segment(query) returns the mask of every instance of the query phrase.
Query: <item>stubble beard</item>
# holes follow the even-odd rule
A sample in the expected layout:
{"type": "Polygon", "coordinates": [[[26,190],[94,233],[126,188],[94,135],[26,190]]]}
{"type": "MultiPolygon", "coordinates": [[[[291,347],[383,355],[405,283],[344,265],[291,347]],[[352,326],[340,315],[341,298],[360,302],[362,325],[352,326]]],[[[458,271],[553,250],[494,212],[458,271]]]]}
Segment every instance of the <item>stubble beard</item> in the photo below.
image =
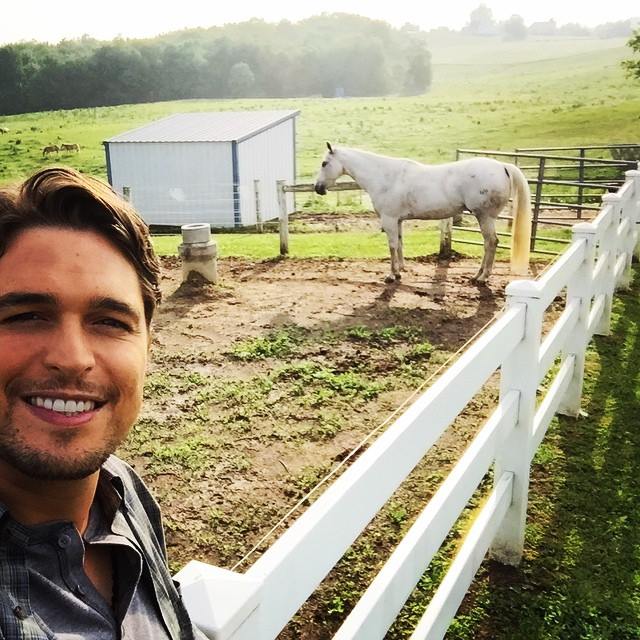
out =
{"type": "Polygon", "coordinates": [[[0,460],[29,477],[41,480],[79,480],[95,473],[122,442],[124,438],[117,435],[123,431],[112,425],[111,433],[93,448],[78,451],[72,444],[77,435],[73,432],[52,433],[53,445],[50,450],[40,449],[30,445],[28,438],[14,422],[11,417],[17,401],[13,401],[10,406],[4,421],[0,422],[0,460]]]}

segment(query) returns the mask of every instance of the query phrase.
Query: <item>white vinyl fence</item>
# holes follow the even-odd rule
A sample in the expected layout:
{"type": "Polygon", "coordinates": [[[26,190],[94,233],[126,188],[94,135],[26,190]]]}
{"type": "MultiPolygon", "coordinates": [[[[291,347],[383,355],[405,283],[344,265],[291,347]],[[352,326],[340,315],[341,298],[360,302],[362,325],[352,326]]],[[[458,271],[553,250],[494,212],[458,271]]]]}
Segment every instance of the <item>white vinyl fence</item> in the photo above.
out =
{"type": "Polygon", "coordinates": [[[333,638],[369,640],[382,639],[485,474],[494,466],[494,487],[411,638],[435,640],[443,637],[487,551],[495,560],[516,566],[522,557],[531,460],[556,412],[576,417],[579,413],[586,347],[594,334],[608,334],[612,299],[616,288],[630,285],[632,255],[637,245],[640,214],[640,171],[628,171],[625,184],[614,194],[604,195],[601,210],[593,222],[574,225],[572,244],[538,280],[515,280],[506,287],[507,308],[440,378],[341,475],[243,575],[193,561],[177,574],[188,609],[197,625],[213,640],[271,640],[277,636],[413,468],[494,372],[500,367],[500,400],[494,411],[333,638]],[[546,308],[565,291],[565,309],[544,337],[541,329],[546,308]],[[539,403],[535,393],[551,369],[554,375],[547,392],[539,403]]]}

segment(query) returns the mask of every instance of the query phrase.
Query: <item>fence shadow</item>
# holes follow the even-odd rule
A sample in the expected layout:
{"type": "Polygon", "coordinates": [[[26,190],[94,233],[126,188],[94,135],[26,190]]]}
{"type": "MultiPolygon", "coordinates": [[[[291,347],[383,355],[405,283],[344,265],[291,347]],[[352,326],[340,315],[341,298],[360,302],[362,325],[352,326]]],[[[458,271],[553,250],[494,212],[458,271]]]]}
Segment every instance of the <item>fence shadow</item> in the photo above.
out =
{"type": "MultiPolygon", "coordinates": [[[[640,608],[638,604],[638,585],[640,578],[640,432],[638,426],[640,411],[640,322],[640,273],[636,269],[636,281],[631,291],[617,296],[612,336],[595,338],[591,346],[585,379],[585,392],[589,395],[583,407],[588,415],[577,420],[560,416],[551,426],[533,466],[525,558],[516,570],[491,561],[480,580],[488,580],[490,594],[486,612],[491,628],[486,623],[474,637],[478,640],[529,640],[546,638],[630,640],[640,638],[640,608]]],[[[461,610],[467,609],[476,596],[472,594],[461,610]]]]}

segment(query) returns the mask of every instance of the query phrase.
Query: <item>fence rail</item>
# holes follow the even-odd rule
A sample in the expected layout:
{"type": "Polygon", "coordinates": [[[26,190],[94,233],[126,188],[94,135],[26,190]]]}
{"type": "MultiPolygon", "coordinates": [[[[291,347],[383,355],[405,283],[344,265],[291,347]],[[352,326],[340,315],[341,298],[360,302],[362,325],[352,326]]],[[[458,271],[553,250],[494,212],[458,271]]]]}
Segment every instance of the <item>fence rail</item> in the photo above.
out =
{"type": "Polygon", "coordinates": [[[382,638],[481,480],[493,466],[496,484],[411,638],[442,639],[487,550],[497,561],[514,565],[520,562],[523,550],[531,460],[556,412],[574,416],[579,414],[586,347],[593,334],[608,334],[614,288],[630,283],[632,253],[637,246],[640,211],[640,171],[628,171],[623,188],[606,196],[596,219],[573,226],[573,243],[540,279],[512,281],[506,288],[507,308],[484,333],[319,497],[243,575],[193,561],[176,575],[194,622],[211,638],[218,640],[270,640],[275,638],[377,512],[490,376],[500,369],[500,396],[496,408],[338,631],[338,640],[382,638]],[[566,290],[565,309],[544,339],[541,330],[548,306],[566,290]],[[535,398],[541,381],[560,357],[560,364],[540,405],[535,398]]]}

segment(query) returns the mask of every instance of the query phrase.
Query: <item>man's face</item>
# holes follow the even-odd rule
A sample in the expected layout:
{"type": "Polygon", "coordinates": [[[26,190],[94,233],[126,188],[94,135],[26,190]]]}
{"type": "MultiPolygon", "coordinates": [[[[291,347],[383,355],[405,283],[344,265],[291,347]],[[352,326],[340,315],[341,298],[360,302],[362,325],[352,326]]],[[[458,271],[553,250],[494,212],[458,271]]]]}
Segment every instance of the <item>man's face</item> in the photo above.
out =
{"type": "Polygon", "coordinates": [[[78,479],[94,473],[126,436],[140,409],[148,346],[148,337],[140,284],[134,268],[109,242],[94,232],[54,228],[34,228],[19,233],[0,260],[0,474],[17,470],[29,476],[45,479],[78,479]]]}

